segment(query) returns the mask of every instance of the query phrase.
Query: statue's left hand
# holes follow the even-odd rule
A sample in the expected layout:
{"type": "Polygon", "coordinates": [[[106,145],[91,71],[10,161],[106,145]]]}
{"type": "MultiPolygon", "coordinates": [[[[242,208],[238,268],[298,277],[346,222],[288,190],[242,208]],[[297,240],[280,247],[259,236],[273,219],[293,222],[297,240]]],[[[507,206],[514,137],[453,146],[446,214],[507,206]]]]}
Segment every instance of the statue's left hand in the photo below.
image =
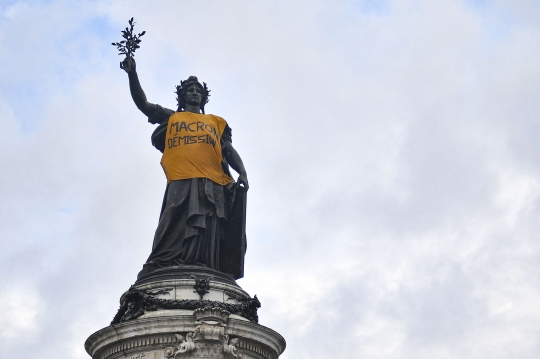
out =
{"type": "Polygon", "coordinates": [[[243,173],[245,174],[240,174],[237,180],[237,185],[243,184],[242,185],[245,187],[246,191],[249,189],[248,179],[247,178],[247,174],[243,173]]]}

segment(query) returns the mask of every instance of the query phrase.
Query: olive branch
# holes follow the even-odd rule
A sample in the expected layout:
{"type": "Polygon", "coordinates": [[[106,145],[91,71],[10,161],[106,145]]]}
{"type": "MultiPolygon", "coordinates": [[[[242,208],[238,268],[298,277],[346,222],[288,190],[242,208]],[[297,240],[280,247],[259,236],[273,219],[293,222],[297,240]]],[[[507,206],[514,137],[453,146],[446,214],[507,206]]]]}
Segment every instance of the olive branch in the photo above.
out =
{"type": "Polygon", "coordinates": [[[119,52],[119,55],[125,55],[127,59],[127,57],[134,57],[135,50],[139,48],[139,45],[141,41],[141,37],[145,34],[145,30],[138,34],[133,34],[134,25],[135,23],[133,17],[129,20],[129,27],[126,27],[122,32],[122,36],[124,40],[117,42],[112,43],[113,46],[116,46],[119,52]]]}

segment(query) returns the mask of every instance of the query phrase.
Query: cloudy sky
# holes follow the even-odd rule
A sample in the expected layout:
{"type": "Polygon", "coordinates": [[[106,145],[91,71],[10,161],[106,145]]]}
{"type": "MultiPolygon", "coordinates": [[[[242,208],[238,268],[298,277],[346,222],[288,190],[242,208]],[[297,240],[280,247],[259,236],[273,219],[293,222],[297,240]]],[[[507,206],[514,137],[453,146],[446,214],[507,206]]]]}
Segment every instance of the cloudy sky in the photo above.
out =
{"type": "Polygon", "coordinates": [[[107,325],[117,310],[119,297],[134,281],[151,248],[165,184],[159,153],[149,143],[153,128],[131,102],[126,74],[118,67],[121,58],[112,45],[132,15],[138,31],[147,30],[136,56],[141,81],[150,101],[174,109],[174,86],[192,74],[209,84],[212,95],[206,111],[224,117],[233,129],[233,143],[246,164],[249,180],[246,276],[238,284],[261,300],[260,322],[284,335],[288,346],[282,358],[457,359],[538,359],[540,353],[540,2],[533,0],[416,0],[138,1],[0,0],[0,356],[4,358],[87,358],[83,344],[89,335],[107,325]]]}

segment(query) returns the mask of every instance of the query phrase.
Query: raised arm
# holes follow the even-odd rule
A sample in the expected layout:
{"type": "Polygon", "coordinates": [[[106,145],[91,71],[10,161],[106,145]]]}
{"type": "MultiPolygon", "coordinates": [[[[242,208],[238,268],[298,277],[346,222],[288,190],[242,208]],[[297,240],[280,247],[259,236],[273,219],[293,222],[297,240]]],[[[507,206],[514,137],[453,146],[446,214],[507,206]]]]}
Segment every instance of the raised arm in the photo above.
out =
{"type": "Polygon", "coordinates": [[[230,165],[239,175],[237,182],[239,184],[243,184],[247,191],[249,187],[247,175],[244,165],[239,155],[232,145],[232,143],[228,140],[223,140],[222,145],[222,152],[225,158],[230,165]]]}
{"type": "Polygon", "coordinates": [[[131,95],[134,102],[139,110],[144,113],[147,117],[151,117],[155,113],[158,108],[156,104],[149,103],[139,81],[138,76],[136,70],[136,63],[133,57],[126,57],[120,64],[120,66],[128,75],[131,95]]]}

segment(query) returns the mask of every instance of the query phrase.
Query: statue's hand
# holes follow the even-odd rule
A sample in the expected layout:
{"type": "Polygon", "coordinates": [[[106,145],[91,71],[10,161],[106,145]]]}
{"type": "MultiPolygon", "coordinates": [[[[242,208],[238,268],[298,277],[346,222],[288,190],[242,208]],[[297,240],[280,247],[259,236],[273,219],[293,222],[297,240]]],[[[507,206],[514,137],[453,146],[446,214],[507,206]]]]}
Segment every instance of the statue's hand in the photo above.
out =
{"type": "Polygon", "coordinates": [[[128,74],[134,72],[136,72],[136,63],[133,57],[126,57],[120,64],[120,68],[127,72],[128,74]]]}
{"type": "Polygon", "coordinates": [[[237,180],[237,185],[243,184],[242,185],[245,187],[246,191],[249,189],[248,179],[247,178],[247,174],[243,173],[245,174],[240,174],[237,180]]]}

